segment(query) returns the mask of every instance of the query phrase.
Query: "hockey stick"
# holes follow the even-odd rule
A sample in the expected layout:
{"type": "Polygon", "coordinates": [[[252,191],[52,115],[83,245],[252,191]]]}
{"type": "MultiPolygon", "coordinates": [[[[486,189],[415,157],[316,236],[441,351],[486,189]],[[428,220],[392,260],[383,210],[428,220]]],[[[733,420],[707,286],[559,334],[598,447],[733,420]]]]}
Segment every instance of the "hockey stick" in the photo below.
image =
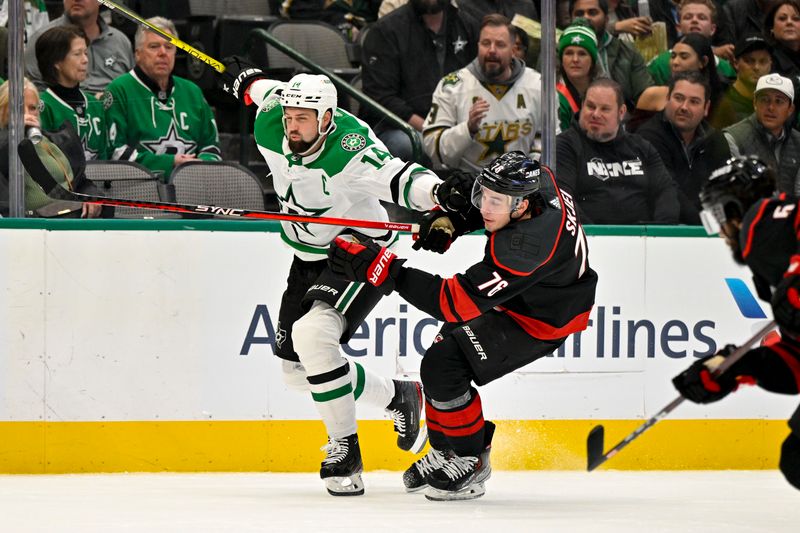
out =
{"type": "MultiPolygon", "coordinates": [[[[683,402],[685,399],[681,394],[655,415],[637,428],[620,442],[607,452],[603,453],[604,445],[604,429],[602,425],[595,426],[590,432],[587,438],[588,471],[592,471],[615,455],[657,422],[666,416],[683,402]]],[[[724,359],[723,363],[712,372],[713,377],[719,376],[745,355],[753,344],[766,335],[775,325],[774,319],[768,323],[751,338],[740,346],[724,359]]]]}
{"type": "Polygon", "coordinates": [[[127,8],[109,0],[98,0],[98,2],[112,10],[115,10],[125,17],[159,35],[163,38],[171,43],[176,47],[184,51],[215,69],[217,72],[221,73],[225,71],[225,66],[219,61],[207,55],[201,51],[184,42],[154,25],[148,22],[140,16],[127,8]]]}
{"type": "Polygon", "coordinates": [[[77,193],[68,190],[56,181],[39,157],[34,145],[29,139],[25,139],[18,145],[18,153],[25,170],[45,192],[47,196],[54,199],[147,209],[153,209],[185,214],[197,214],[207,216],[226,216],[250,219],[260,219],[331,225],[347,227],[392,230],[419,233],[419,224],[351,219],[331,217],[322,217],[224,207],[208,205],[195,205],[139,200],[116,199],[77,193]]]}

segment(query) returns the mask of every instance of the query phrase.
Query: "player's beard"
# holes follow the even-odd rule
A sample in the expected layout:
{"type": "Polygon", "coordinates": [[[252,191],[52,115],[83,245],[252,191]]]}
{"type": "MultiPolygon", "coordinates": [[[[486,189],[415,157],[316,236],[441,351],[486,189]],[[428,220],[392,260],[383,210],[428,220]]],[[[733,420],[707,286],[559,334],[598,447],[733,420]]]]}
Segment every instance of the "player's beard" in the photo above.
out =
{"type": "Polygon", "coordinates": [[[313,141],[309,142],[301,140],[296,141],[288,140],[288,145],[292,153],[296,155],[301,155],[310,150],[312,146],[316,143],[317,139],[316,137],[313,141]]]}

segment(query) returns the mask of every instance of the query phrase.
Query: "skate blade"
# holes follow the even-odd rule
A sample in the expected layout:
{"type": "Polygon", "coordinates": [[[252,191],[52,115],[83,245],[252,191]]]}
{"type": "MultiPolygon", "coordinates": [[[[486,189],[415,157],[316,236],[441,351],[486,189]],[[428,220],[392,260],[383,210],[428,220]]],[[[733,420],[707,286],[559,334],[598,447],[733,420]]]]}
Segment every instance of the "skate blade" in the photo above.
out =
{"type": "Polygon", "coordinates": [[[364,494],[364,487],[360,473],[349,476],[337,476],[325,478],[325,482],[326,488],[329,494],[335,496],[356,496],[364,494]]]}
{"type": "Polygon", "coordinates": [[[428,488],[429,486],[428,484],[424,484],[417,487],[405,487],[405,491],[410,494],[413,493],[417,493],[422,491],[428,488]]]}
{"type": "Polygon", "coordinates": [[[459,491],[447,491],[434,488],[429,486],[427,491],[425,492],[425,496],[428,500],[435,501],[455,501],[470,500],[478,498],[485,494],[485,487],[483,483],[475,483],[459,491]]]}
{"type": "Polygon", "coordinates": [[[408,451],[412,453],[417,454],[421,452],[427,443],[428,439],[427,425],[425,423],[421,423],[419,432],[416,439],[414,443],[408,451]]]}

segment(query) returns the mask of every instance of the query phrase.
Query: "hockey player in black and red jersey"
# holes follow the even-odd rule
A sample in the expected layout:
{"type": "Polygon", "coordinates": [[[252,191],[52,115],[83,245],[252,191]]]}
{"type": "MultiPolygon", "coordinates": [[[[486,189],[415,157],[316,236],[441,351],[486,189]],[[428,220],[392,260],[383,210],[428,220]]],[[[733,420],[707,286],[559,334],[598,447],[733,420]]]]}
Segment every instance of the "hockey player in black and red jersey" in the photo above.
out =
{"type": "MultiPolygon", "coordinates": [[[[797,197],[773,196],[775,189],[775,174],[761,161],[753,157],[738,157],[729,160],[726,165],[714,171],[701,191],[702,212],[701,218],[709,234],[719,233],[730,248],[736,261],[750,268],[759,297],[771,302],[774,316],[781,333],[781,341],[752,349],[720,376],[712,377],[712,373],[736,347],[727,345],[720,353],[697,360],[687,369],[673,379],[673,384],[684,397],[696,403],[710,403],[720,400],[737,389],[740,384],[755,384],[768,391],[785,394],[798,394],[800,387],[800,209],[797,197]]],[[[782,444],[780,468],[789,483],[800,490],[800,407],[789,420],[790,434],[782,444]]]]}
{"type": "Polygon", "coordinates": [[[484,226],[488,238],[483,259],[463,272],[448,279],[403,265],[404,260],[370,240],[358,243],[339,238],[332,243],[328,256],[331,269],[349,279],[371,283],[387,294],[395,290],[410,303],[446,323],[424,355],[420,369],[426,400],[425,407],[431,450],[404,473],[404,482],[409,493],[426,488],[426,498],[434,500],[474,499],[485,493],[484,482],[491,473],[489,453],[495,425],[484,419],[480,395],[474,386],[481,386],[555,351],[569,334],[586,329],[594,301],[597,276],[588,263],[586,240],[571,196],[558,188],[552,172],[516,150],[496,158],[476,177],[471,204],[456,214],[438,211],[430,212],[418,246],[443,252],[452,238],[484,226]]]}

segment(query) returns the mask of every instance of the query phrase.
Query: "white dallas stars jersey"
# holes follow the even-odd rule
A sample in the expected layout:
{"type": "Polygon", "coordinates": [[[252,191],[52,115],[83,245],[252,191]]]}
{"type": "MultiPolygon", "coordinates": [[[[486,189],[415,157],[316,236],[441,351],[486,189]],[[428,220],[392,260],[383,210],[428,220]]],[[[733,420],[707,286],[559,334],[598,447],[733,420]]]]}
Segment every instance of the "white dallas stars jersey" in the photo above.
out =
{"type": "Polygon", "coordinates": [[[527,67],[521,76],[511,86],[483,84],[465,67],[444,77],[438,84],[432,98],[432,105],[423,127],[423,142],[425,151],[434,163],[434,167],[444,166],[469,171],[479,171],[499,155],[515,150],[521,150],[527,154],[532,151],[536,134],[541,132],[542,117],[541,92],[541,75],[536,71],[527,67]],[[467,126],[470,108],[479,97],[489,102],[489,110],[474,138],[470,133],[467,126]]]}
{"type": "MultiPolygon", "coordinates": [[[[337,109],[334,118],[336,128],[328,135],[320,149],[313,154],[303,157],[292,154],[284,134],[283,113],[277,97],[285,84],[271,80],[258,80],[250,87],[250,96],[259,107],[255,123],[255,140],[272,173],[274,186],[283,212],[304,215],[388,221],[386,210],[379,204],[380,199],[414,210],[430,210],[436,205],[431,194],[433,186],[440,181],[436,174],[415,163],[407,163],[392,156],[383,144],[366,124],[344,110],[337,109]]],[[[328,245],[345,229],[337,226],[282,221],[281,226],[282,239],[293,248],[296,256],[308,262],[326,258],[328,245]]],[[[382,244],[391,243],[396,237],[395,232],[378,229],[354,228],[359,232],[370,236],[382,244]]]]}

